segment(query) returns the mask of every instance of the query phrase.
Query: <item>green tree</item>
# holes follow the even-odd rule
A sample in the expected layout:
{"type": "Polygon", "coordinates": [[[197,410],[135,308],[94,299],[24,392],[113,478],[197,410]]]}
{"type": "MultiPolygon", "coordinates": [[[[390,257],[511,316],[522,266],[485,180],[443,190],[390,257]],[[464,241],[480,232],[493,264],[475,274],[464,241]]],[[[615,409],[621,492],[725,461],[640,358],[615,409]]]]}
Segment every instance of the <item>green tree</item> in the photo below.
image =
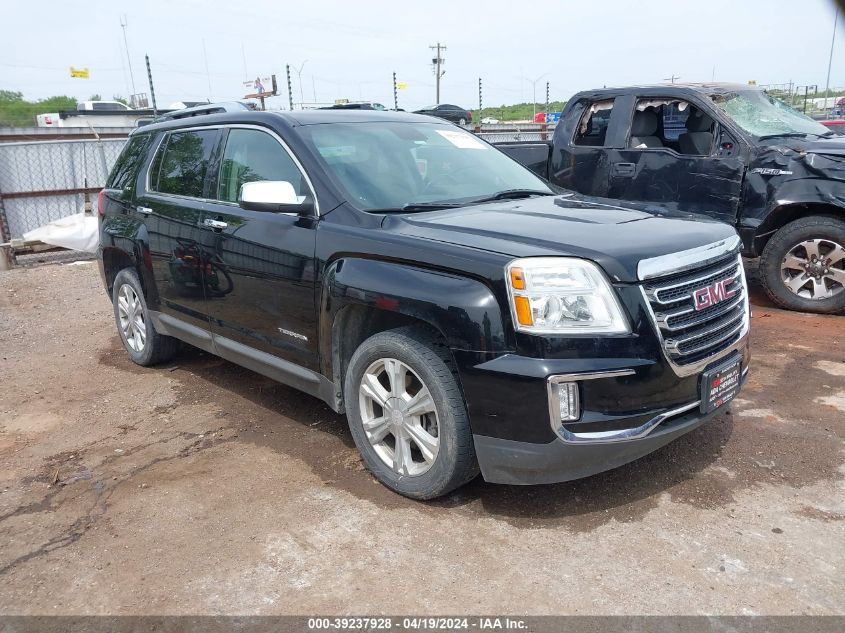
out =
{"type": "Polygon", "coordinates": [[[0,103],[20,102],[23,101],[23,96],[21,92],[10,91],[6,90],[0,90],[0,103]]]}
{"type": "Polygon", "coordinates": [[[36,125],[36,115],[45,113],[76,110],[76,99],[68,96],[56,96],[34,102],[25,100],[20,92],[4,90],[0,92],[0,127],[24,127],[36,125]]]}

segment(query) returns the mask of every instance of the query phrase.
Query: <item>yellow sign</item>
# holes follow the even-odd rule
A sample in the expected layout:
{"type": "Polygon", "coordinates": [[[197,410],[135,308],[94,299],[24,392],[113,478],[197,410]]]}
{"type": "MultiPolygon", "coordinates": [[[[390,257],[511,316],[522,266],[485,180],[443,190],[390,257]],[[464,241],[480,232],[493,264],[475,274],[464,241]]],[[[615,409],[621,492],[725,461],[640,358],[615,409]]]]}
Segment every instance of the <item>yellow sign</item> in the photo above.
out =
{"type": "Polygon", "coordinates": [[[70,75],[72,78],[76,78],[89,79],[89,69],[87,68],[78,69],[70,66],[70,75]]]}
{"type": "Polygon", "coordinates": [[[398,90],[403,90],[407,89],[408,84],[405,82],[398,82],[397,85],[398,90]]]}
{"type": "Polygon", "coordinates": [[[758,85],[757,84],[756,80],[748,80],[748,85],[754,86],[758,85]]]}

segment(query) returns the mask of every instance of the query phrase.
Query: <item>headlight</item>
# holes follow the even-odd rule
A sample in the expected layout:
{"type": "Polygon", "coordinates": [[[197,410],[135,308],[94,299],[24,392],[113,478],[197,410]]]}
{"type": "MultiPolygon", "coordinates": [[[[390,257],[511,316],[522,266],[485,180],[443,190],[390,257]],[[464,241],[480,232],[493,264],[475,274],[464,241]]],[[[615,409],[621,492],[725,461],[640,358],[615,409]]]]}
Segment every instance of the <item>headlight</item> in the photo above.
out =
{"type": "Polygon", "coordinates": [[[630,328],[614,292],[604,273],[593,263],[582,259],[561,257],[539,257],[513,260],[507,267],[506,275],[514,320],[517,330],[532,333],[629,333],[630,328]]]}

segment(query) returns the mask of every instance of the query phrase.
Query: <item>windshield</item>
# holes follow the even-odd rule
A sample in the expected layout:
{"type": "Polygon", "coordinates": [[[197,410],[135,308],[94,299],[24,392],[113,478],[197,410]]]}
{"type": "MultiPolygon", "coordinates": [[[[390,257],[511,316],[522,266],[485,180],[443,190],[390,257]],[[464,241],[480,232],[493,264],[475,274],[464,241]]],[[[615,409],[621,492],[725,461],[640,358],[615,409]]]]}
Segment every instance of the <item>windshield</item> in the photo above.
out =
{"type": "Polygon", "coordinates": [[[727,94],[716,94],[711,96],[712,101],[719,107],[738,125],[749,133],[758,138],[773,135],[812,135],[816,136],[829,135],[829,130],[822,125],[790,107],[781,101],[759,90],[750,90],[727,94]]]}
{"type": "Polygon", "coordinates": [[[475,136],[449,124],[408,122],[363,122],[359,123],[332,123],[302,127],[300,132],[312,142],[325,164],[326,171],[337,185],[347,192],[348,200],[363,210],[401,209],[407,205],[442,203],[460,203],[495,195],[504,191],[523,190],[544,194],[552,193],[548,186],[530,171],[475,136]]]}

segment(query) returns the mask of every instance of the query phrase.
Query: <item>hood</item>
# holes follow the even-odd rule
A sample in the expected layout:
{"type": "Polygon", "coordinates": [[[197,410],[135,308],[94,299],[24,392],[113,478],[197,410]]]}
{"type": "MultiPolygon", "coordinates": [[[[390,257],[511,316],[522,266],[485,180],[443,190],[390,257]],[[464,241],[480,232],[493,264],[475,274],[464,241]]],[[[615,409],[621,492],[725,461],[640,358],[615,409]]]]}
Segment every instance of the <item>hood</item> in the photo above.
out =
{"type": "Polygon", "coordinates": [[[835,156],[845,156],[845,136],[835,136],[828,138],[824,138],[809,142],[803,148],[805,152],[835,156]]]}
{"type": "Polygon", "coordinates": [[[565,195],[493,202],[454,209],[387,217],[384,228],[406,235],[495,252],[514,257],[543,256],[575,256],[595,261],[614,281],[637,282],[637,265],[641,259],[651,258],[709,244],[736,234],[733,228],[727,224],[685,214],[634,209],[588,201],[565,195]]]}
{"type": "Polygon", "coordinates": [[[763,155],[780,155],[788,159],[809,154],[817,154],[835,156],[845,156],[845,136],[832,136],[825,138],[803,138],[769,139],[758,146],[758,151],[763,155]]]}
{"type": "Polygon", "coordinates": [[[750,189],[768,197],[767,190],[774,185],[778,190],[777,198],[782,202],[797,201],[807,202],[812,201],[841,204],[830,199],[830,188],[834,187],[837,191],[836,199],[842,198],[841,184],[845,179],[845,137],[837,136],[812,140],[798,139],[789,139],[788,143],[759,146],[750,165],[748,185],[750,189]]]}

